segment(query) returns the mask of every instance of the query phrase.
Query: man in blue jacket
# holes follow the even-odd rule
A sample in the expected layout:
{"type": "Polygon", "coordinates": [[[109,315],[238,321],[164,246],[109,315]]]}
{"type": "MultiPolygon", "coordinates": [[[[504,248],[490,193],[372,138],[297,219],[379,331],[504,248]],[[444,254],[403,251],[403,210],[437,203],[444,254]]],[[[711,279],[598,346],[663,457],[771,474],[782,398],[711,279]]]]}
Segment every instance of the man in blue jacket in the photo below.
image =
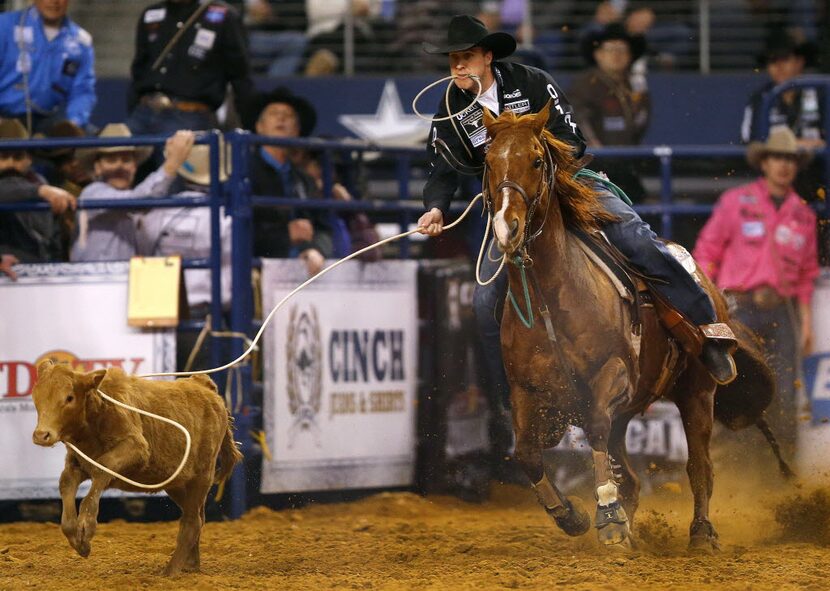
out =
{"type": "Polygon", "coordinates": [[[18,118],[31,132],[44,129],[54,118],[65,118],[82,127],[86,127],[96,100],[95,90],[94,53],[91,34],[66,17],[69,0],[34,0],[33,6],[21,11],[13,11],[0,14],[0,118],[18,118]]]}

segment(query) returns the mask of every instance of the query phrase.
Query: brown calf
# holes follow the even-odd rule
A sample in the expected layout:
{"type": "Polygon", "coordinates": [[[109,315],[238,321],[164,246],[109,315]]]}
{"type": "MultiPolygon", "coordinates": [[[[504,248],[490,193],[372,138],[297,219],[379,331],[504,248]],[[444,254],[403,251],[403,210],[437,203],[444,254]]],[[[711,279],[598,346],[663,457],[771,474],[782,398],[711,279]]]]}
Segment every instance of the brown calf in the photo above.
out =
{"type": "MultiPolygon", "coordinates": [[[[163,489],[182,510],[176,548],[164,571],[166,575],[200,569],[199,540],[205,517],[205,503],[211,485],[228,477],[242,456],[234,442],[232,420],[211,379],[203,375],[172,381],[151,381],[129,376],[117,367],[85,373],[74,371],[68,366],[47,360],[38,365],[38,379],[32,394],[39,419],[32,438],[36,445],[51,446],[60,441],[70,442],[99,463],[137,482],[151,484],[165,481],[179,466],[185,447],[185,437],[179,430],[158,420],[116,406],[99,395],[97,389],[117,400],[178,422],[191,433],[192,445],[188,459],[180,474],[163,489]]],[[[63,504],[61,527],[71,546],[83,557],[88,557],[96,527],[100,495],[108,488],[147,492],[112,477],[90,464],[68,448],[64,468],[60,478],[60,492],[63,504]],[[90,491],[80,504],[80,516],[76,510],[76,497],[80,482],[92,479],[90,491]]]]}

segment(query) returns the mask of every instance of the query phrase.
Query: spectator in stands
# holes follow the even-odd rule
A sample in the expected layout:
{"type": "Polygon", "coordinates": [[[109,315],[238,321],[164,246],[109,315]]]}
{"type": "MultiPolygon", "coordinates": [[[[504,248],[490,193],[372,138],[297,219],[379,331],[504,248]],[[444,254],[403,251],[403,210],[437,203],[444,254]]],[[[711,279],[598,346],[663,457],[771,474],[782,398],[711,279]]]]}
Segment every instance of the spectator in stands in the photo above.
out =
{"type": "MultiPolygon", "coordinates": [[[[323,268],[325,257],[331,256],[333,247],[328,214],[321,210],[306,210],[290,207],[255,207],[254,220],[254,256],[284,258],[298,255],[305,263],[311,276],[323,268]]],[[[270,92],[257,96],[247,111],[247,127],[258,134],[273,138],[292,138],[309,136],[316,123],[316,112],[309,101],[292,93],[283,86],[270,92]]],[[[282,196],[304,199],[318,195],[315,181],[291,161],[289,148],[276,145],[261,145],[253,154],[250,164],[251,187],[254,194],[264,196],[282,196]]]]}
{"type": "MultiPolygon", "coordinates": [[[[77,197],[85,186],[91,182],[91,177],[88,170],[84,169],[81,165],[75,148],[67,147],[35,150],[36,165],[50,184],[61,187],[77,197]]],[[[78,126],[67,120],[61,120],[48,127],[44,134],[36,134],[33,139],[49,138],[62,139],[81,138],[86,136],[85,132],[78,126]]]]}
{"type": "Polygon", "coordinates": [[[15,256],[11,254],[2,254],[0,257],[0,274],[4,274],[13,280],[17,280],[17,275],[13,267],[20,263],[19,259],[15,256]]]}
{"type": "MultiPolygon", "coordinates": [[[[351,211],[329,213],[329,222],[332,229],[333,255],[337,258],[342,258],[357,250],[361,249],[380,240],[379,236],[365,212],[351,211]]],[[[323,166],[317,154],[309,150],[298,150],[291,160],[314,180],[318,195],[324,195],[323,166]]],[[[355,198],[343,184],[336,180],[336,166],[335,169],[335,180],[332,185],[330,197],[338,201],[351,201],[355,198]]],[[[361,255],[360,259],[368,262],[380,260],[382,256],[380,249],[375,249],[361,255]]]]}
{"type": "Polygon", "coordinates": [[[795,135],[787,126],[776,126],[765,143],[752,142],[748,147],[747,158],[750,165],[761,170],[762,176],[754,182],[726,191],[720,198],[712,215],[699,235],[694,251],[698,263],[720,288],[733,296],[737,304],[736,317],[754,330],[764,343],[777,376],[778,396],[769,412],[779,438],[793,450],[797,431],[795,415],[799,356],[810,352],[812,340],[811,298],[818,273],[816,215],[794,190],[793,184],[799,169],[810,157],[799,151],[795,135]]]}
{"type": "Polygon", "coordinates": [[[233,8],[218,0],[166,0],[150,6],[143,11],[137,26],[135,55],[131,67],[132,77],[128,100],[130,113],[127,124],[135,135],[169,135],[181,129],[203,130],[217,127],[215,112],[224,102],[228,83],[233,87],[238,111],[249,101],[253,88],[241,19],[233,8]]]}
{"type": "MultiPolygon", "coordinates": [[[[0,202],[27,202],[44,200],[50,203],[51,212],[38,211],[0,212],[0,253],[15,255],[22,262],[43,262],[67,260],[61,248],[59,216],[68,211],[75,211],[76,198],[63,189],[47,184],[43,178],[32,170],[32,158],[26,150],[0,151],[0,202]]],[[[17,119],[0,120],[0,140],[23,140],[28,138],[28,132],[17,119]]]]}
{"type": "MultiPolygon", "coordinates": [[[[133,183],[138,165],[151,154],[152,149],[127,145],[97,148],[81,151],[79,156],[84,164],[92,169],[95,180],[82,191],[80,198],[82,203],[105,199],[117,200],[167,196],[179,168],[188,156],[193,145],[195,137],[192,131],[183,130],[177,132],[167,140],[165,147],[165,161],[158,169],[133,188],[133,183]]],[[[137,253],[137,242],[134,219],[137,212],[124,209],[87,209],[80,212],[78,237],[72,246],[71,261],[106,261],[127,259],[137,253]]],[[[133,137],[125,124],[108,124],[98,136],[102,138],[128,138],[133,137]]]]}
{"type": "MultiPolygon", "coordinates": [[[[634,89],[631,80],[631,64],[645,53],[646,45],[643,37],[629,35],[621,23],[612,23],[600,31],[589,34],[583,41],[583,57],[591,67],[575,78],[568,93],[575,111],[580,115],[580,127],[590,147],[639,144],[644,136],[649,122],[650,100],[647,88],[634,89]]],[[[641,201],[646,195],[638,176],[632,170],[632,162],[628,160],[608,160],[597,164],[635,201],[641,201]]]]}
{"type": "Polygon", "coordinates": [[[245,18],[251,57],[252,67],[255,72],[262,72],[271,77],[291,76],[299,71],[303,60],[307,45],[306,28],[305,0],[247,0],[246,5],[245,18]]]}
{"type": "MultiPolygon", "coordinates": [[[[35,167],[46,179],[49,184],[62,188],[77,198],[85,186],[89,184],[92,180],[88,170],[81,166],[76,154],[76,148],[54,148],[48,149],[34,150],[35,162],[35,167]]],[[[68,210],[60,216],[61,239],[62,250],[65,254],[64,259],[68,259],[72,240],[77,232],[76,216],[74,210],[68,210]]],[[[68,120],[60,120],[47,129],[45,134],[35,134],[36,139],[40,137],[57,138],[80,138],[86,135],[82,129],[68,120]]]]}
{"type": "Polygon", "coordinates": [[[56,117],[63,117],[82,127],[87,126],[93,108],[96,102],[93,46],[91,35],[67,17],[68,0],[34,0],[33,5],[21,11],[14,11],[0,14],[0,117],[20,119],[30,133],[43,129],[49,120],[56,117]]]}
{"type": "MultiPolygon", "coordinates": [[[[797,42],[788,32],[778,28],[768,37],[766,48],[760,59],[765,64],[770,81],[753,94],[745,108],[741,131],[742,141],[763,140],[760,136],[760,110],[764,97],[776,86],[801,75],[814,56],[814,47],[810,44],[797,42]]],[[[824,111],[824,88],[805,88],[786,91],[769,111],[768,126],[786,125],[793,131],[801,148],[815,150],[825,146],[824,128],[827,115],[824,111]]],[[[811,200],[823,198],[826,191],[823,166],[821,159],[817,159],[796,178],[796,191],[805,198],[811,200]]]]}
{"type": "Polygon", "coordinates": [[[330,52],[342,63],[344,58],[344,43],[347,15],[352,19],[354,35],[353,39],[356,70],[367,69],[373,60],[388,59],[394,50],[390,44],[394,38],[394,28],[380,18],[383,0],[306,0],[306,12],[308,20],[307,34],[309,46],[310,60],[314,60],[314,54],[319,51],[330,52]]]}
{"type": "MultiPolygon", "coordinates": [[[[211,211],[209,207],[179,207],[175,208],[155,208],[136,218],[138,254],[145,256],[169,256],[178,255],[184,258],[208,258],[211,254],[211,211]]],[[[177,172],[185,184],[184,191],[177,193],[177,197],[209,195],[211,178],[209,160],[210,148],[206,145],[195,145],[177,172]]],[[[211,294],[211,271],[206,269],[186,269],[185,274],[185,284],[190,318],[205,319],[210,311],[211,294]]],[[[224,215],[223,210],[220,215],[221,267],[222,282],[221,297],[223,306],[229,306],[231,298],[231,218],[224,215]]],[[[177,349],[177,368],[184,369],[192,349],[197,341],[195,333],[178,334],[177,349]]],[[[220,153],[220,179],[223,183],[227,179],[229,163],[224,157],[224,145],[220,153]]],[[[198,360],[198,368],[204,368],[207,356],[195,356],[198,360]]],[[[218,319],[212,322],[212,326],[218,329],[222,323],[218,319]]]]}
{"type": "MultiPolygon", "coordinates": [[[[805,67],[811,63],[813,54],[813,47],[806,43],[798,43],[785,30],[776,30],[768,38],[765,50],[758,60],[765,66],[770,80],[751,96],[745,108],[741,129],[741,138],[744,143],[765,139],[759,137],[760,119],[760,108],[764,97],[776,86],[799,76],[804,72],[805,67]]],[[[823,132],[824,128],[823,92],[817,89],[807,88],[802,90],[794,89],[783,94],[780,101],[772,107],[769,113],[769,127],[777,125],[787,125],[794,133],[801,148],[821,148],[824,144],[823,132]]]]}

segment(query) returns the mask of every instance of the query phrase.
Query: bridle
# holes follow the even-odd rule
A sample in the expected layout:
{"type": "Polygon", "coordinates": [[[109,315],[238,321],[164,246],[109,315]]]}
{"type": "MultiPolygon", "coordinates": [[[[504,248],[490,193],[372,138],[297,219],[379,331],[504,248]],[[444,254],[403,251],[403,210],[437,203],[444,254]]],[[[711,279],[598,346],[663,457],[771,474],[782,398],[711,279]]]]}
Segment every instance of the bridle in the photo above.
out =
{"type": "MultiPolygon", "coordinates": [[[[553,198],[553,191],[555,184],[555,175],[557,168],[554,162],[547,142],[541,140],[545,155],[542,171],[542,179],[534,196],[530,198],[524,188],[514,181],[507,179],[500,182],[495,189],[496,194],[506,188],[514,190],[522,197],[527,211],[525,223],[523,240],[517,250],[523,254],[523,258],[527,258],[527,247],[542,233],[550,204],[553,198]],[[542,197],[546,190],[548,194],[548,198],[541,224],[535,231],[531,231],[532,221],[542,197]]],[[[485,162],[482,184],[485,208],[490,216],[495,204],[489,190],[489,180],[490,168],[485,162]]]]}

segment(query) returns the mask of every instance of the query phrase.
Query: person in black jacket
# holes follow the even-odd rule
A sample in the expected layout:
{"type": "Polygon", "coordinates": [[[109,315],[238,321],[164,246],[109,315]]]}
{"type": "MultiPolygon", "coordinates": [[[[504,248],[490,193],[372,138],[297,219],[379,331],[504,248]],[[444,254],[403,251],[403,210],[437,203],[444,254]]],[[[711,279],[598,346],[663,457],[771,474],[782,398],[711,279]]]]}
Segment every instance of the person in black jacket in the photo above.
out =
{"type": "MultiPolygon", "coordinates": [[[[430,135],[431,168],[424,190],[424,200],[427,210],[418,221],[422,233],[434,236],[442,232],[446,213],[458,185],[458,170],[449,162],[454,159],[462,164],[462,170],[483,165],[488,138],[483,122],[483,109],[487,108],[496,116],[508,108],[517,114],[538,112],[552,100],[551,116],[546,126],[555,137],[572,145],[575,156],[581,157],[585,150],[585,140],[577,124],[577,117],[563,92],[548,73],[533,67],[497,61],[510,55],[516,49],[516,40],[504,32],[489,33],[480,21],[470,16],[455,16],[450,23],[446,46],[424,45],[426,52],[448,54],[451,73],[458,76],[448,91],[449,108],[455,113],[464,112],[462,117],[433,123],[430,135]],[[482,95],[475,101],[478,85],[469,75],[479,76],[482,95]]],[[[709,297],[631,207],[598,183],[597,187],[605,209],[618,217],[618,222],[607,224],[603,229],[610,241],[628,258],[630,263],[648,276],[664,280],[652,286],[688,319],[699,327],[717,323],[716,313],[709,297]]],[[[507,273],[502,273],[498,279],[485,287],[476,286],[474,305],[489,367],[506,403],[509,396],[501,355],[499,323],[494,312],[504,300],[507,288],[507,273]]],[[[727,384],[737,373],[727,344],[721,340],[705,339],[701,359],[716,381],[727,384]]],[[[491,277],[498,265],[485,256],[481,271],[484,277],[491,277]]],[[[446,117],[447,111],[442,97],[436,118],[446,117]]]]}
{"type": "MultiPolygon", "coordinates": [[[[0,150],[0,203],[46,201],[50,204],[51,212],[41,211],[0,212],[0,252],[26,263],[68,260],[67,253],[62,247],[61,238],[60,216],[73,215],[77,204],[76,198],[63,189],[47,184],[43,178],[32,170],[32,158],[26,150],[0,150]]],[[[0,124],[0,140],[20,140],[28,138],[28,132],[17,119],[1,119],[0,124]]]]}
{"type": "MultiPolygon", "coordinates": [[[[331,228],[327,212],[319,209],[301,209],[286,207],[256,206],[253,213],[254,237],[254,255],[260,257],[283,258],[298,256],[306,263],[310,276],[323,269],[325,257],[331,257],[333,250],[331,228]]],[[[270,92],[256,96],[247,110],[246,127],[260,135],[274,137],[304,137],[310,134],[316,123],[316,113],[310,102],[281,87],[270,92]]],[[[315,181],[291,161],[289,149],[283,146],[264,145],[256,147],[250,161],[250,176],[252,192],[258,196],[277,197],[316,198],[319,194],[315,181]]]]}
{"type": "Polygon", "coordinates": [[[217,127],[215,112],[225,100],[226,87],[230,83],[234,91],[238,110],[251,99],[253,88],[244,32],[240,17],[234,8],[219,0],[166,0],[147,7],[142,13],[137,25],[134,56],[131,67],[131,82],[128,99],[130,115],[126,123],[134,135],[170,135],[181,129],[202,130],[217,127]]]}

